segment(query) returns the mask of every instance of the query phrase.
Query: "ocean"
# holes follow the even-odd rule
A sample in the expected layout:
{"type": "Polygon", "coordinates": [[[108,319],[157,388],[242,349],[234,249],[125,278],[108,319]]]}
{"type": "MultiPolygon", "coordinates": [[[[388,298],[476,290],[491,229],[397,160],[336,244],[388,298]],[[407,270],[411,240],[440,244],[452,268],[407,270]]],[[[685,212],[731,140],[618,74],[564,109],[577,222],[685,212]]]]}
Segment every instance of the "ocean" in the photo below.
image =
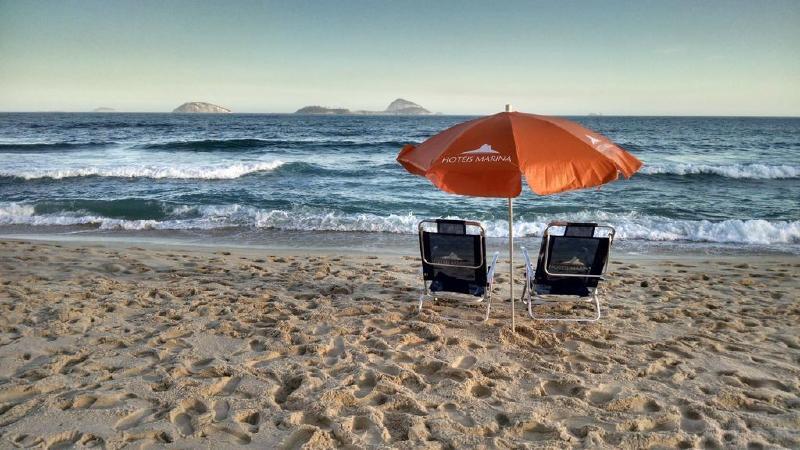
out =
{"type": "MultiPolygon", "coordinates": [[[[481,220],[496,246],[507,235],[506,200],[463,197],[441,193],[425,179],[409,174],[394,160],[403,144],[418,142],[469,117],[445,116],[315,116],[268,114],[199,115],[103,113],[1,113],[0,118],[0,235],[183,240],[187,241],[291,246],[331,245],[377,247],[394,243],[413,246],[417,222],[423,218],[454,217],[481,220]]],[[[598,221],[615,226],[621,249],[632,254],[678,248],[702,252],[772,252],[800,254],[800,118],[622,117],[589,116],[569,118],[609,137],[646,163],[640,173],[599,188],[542,197],[525,188],[515,202],[514,232],[522,245],[533,245],[550,220],[598,221]]]]}

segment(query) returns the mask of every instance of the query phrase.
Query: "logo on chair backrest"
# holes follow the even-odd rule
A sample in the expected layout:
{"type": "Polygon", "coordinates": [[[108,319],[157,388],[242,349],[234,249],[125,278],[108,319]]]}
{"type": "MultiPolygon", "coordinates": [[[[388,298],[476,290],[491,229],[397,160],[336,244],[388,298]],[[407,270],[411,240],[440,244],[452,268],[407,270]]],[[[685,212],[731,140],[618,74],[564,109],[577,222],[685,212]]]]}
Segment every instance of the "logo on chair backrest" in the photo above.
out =
{"type": "Polygon", "coordinates": [[[491,144],[482,144],[478,149],[464,151],[457,155],[453,156],[447,156],[443,157],[441,162],[444,164],[463,163],[502,162],[512,163],[511,155],[504,155],[492,148],[491,144]]]}

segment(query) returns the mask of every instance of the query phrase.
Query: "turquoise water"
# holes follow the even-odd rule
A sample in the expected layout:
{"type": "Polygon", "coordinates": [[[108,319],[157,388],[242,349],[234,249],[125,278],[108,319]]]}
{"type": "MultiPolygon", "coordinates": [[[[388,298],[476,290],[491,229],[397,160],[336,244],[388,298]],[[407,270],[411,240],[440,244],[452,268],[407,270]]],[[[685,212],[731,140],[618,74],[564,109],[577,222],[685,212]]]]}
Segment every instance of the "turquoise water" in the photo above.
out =
{"type": "MultiPolygon", "coordinates": [[[[133,231],[140,236],[167,232],[209,233],[219,239],[268,231],[271,238],[281,240],[278,231],[323,232],[353,232],[412,235],[418,219],[439,216],[479,219],[485,223],[490,236],[503,237],[507,232],[505,200],[454,196],[437,191],[426,179],[409,175],[394,160],[403,144],[418,142],[468,117],[439,116],[423,117],[340,116],[0,113],[0,233],[73,233],[96,232],[114,236],[133,231]]],[[[548,220],[593,220],[612,224],[623,241],[698,246],[728,245],[798,252],[800,239],[800,118],[576,117],[570,118],[607,136],[643,160],[646,166],[630,180],[621,180],[601,188],[539,198],[526,188],[515,204],[515,235],[537,237],[548,220]]]]}

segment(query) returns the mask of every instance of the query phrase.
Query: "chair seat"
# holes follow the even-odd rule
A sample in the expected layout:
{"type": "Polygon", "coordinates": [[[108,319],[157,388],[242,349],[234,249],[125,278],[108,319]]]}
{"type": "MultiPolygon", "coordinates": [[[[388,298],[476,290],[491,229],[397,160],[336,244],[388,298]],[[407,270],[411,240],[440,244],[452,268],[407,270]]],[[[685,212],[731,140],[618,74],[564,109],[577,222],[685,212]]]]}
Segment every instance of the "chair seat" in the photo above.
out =
{"type": "Polygon", "coordinates": [[[591,295],[592,291],[579,279],[562,279],[560,280],[551,280],[551,284],[547,285],[536,285],[531,279],[532,289],[537,295],[566,295],[582,297],[587,297],[591,295]]]}
{"type": "Polygon", "coordinates": [[[437,273],[435,277],[431,282],[429,289],[432,292],[449,292],[465,294],[481,297],[485,294],[485,286],[475,284],[462,279],[449,276],[443,273],[437,273]]]}

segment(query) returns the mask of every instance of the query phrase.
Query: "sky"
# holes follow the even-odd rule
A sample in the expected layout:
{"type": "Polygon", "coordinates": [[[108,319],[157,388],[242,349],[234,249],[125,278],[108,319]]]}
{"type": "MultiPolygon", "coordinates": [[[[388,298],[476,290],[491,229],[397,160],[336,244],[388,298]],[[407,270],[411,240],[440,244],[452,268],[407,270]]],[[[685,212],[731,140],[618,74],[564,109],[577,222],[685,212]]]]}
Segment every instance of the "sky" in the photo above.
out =
{"type": "Polygon", "coordinates": [[[490,114],[511,102],[516,110],[543,114],[800,116],[800,1],[654,1],[642,0],[620,1],[314,1],[74,1],[0,0],[0,111],[86,111],[102,106],[124,111],[169,111],[186,101],[207,101],[241,112],[292,112],[308,104],[380,111],[398,96],[413,101],[431,110],[448,114],[490,114]]]}

